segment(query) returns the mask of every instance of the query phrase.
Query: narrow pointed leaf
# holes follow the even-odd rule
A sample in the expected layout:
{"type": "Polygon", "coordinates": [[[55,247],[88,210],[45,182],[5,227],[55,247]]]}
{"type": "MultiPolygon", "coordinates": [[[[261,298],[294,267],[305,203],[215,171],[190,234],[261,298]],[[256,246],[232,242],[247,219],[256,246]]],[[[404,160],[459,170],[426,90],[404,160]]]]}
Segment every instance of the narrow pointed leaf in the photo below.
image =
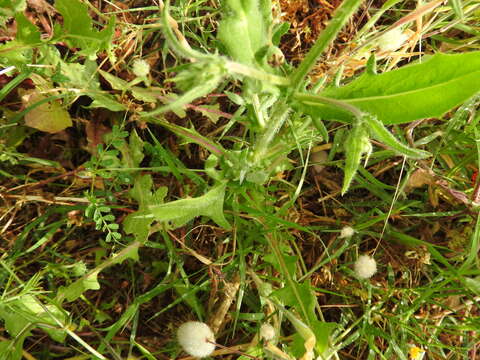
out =
{"type": "Polygon", "coordinates": [[[429,152],[412,148],[402,143],[394,137],[394,135],[384,126],[382,122],[377,119],[373,116],[369,116],[365,116],[366,123],[376,139],[381,142],[398,152],[409,157],[417,159],[422,159],[430,157],[431,155],[429,152]]]}
{"type": "Polygon", "coordinates": [[[345,148],[346,156],[344,172],[344,179],[342,189],[342,195],[347,192],[361,162],[361,158],[364,153],[370,152],[371,147],[368,136],[368,132],[363,124],[358,124],[350,132],[345,143],[345,148]]]}

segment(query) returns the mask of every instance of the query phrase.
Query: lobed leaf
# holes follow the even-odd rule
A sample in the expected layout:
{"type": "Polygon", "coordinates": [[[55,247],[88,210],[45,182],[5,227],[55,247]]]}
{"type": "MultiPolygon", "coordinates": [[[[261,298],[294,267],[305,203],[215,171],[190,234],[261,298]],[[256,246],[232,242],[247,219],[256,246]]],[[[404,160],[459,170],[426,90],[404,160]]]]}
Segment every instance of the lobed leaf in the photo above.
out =
{"type": "Polygon", "coordinates": [[[134,185],[130,192],[131,197],[137,201],[139,205],[139,210],[126,216],[123,222],[124,231],[128,234],[134,234],[137,241],[143,243],[147,240],[151,226],[154,220],[152,217],[148,217],[149,214],[148,207],[150,205],[162,203],[167,191],[167,187],[160,187],[152,194],[153,181],[151,175],[138,175],[135,179],[134,185]]]}
{"type": "Polygon", "coordinates": [[[157,221],[164,222],[172,222],[175,227],[179,227],[199,216],[205,216],[209,217],[220,226],[229,229],[230,225],[225,218],[223,212],[223,207],[226,184],[221,184],[216,186],[204,195],[196,198],[190,198],[178,200],[163,204],[148,206],[151,212],[157,221]]]}

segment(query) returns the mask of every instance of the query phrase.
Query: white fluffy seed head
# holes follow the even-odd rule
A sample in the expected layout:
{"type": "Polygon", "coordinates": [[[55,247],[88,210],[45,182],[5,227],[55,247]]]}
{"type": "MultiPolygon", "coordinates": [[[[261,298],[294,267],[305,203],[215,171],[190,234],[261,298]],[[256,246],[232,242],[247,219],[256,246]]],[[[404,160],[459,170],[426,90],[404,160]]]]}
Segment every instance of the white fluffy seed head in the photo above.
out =
{"type": "Polygon", "coordinates": [[[349,238],[353,236],[355,232],[355,231],[352,227],[348,226],[346,226],[342,228],[339,238],[341,239],[344,238],[349,238]]]}
{"type": "Polygon", "coordinates": [[[403,44],[407,41],[409,37],[399,28],[395,28],[387,32],[378,39],[377,42],[380,51],[385,52],[389,52],[394,51],[398,49],[403,46],[403,44]]]}
{"type": "Polygon", "coordinates": [[[145,60],[141,59],[138,59],[134,61],[132,70],[135,75],[139,77],[143,77],[147,76],[150,72],[150,66],[145,60]]]}
{"type": "Polygon", "coordinates": [[[190,321],[185,323],[184,323],[178,328],[177,335],[178,341],[185,352],[192,356],[201,358],[209,356],[215,350],[215,345],[207,341],[215,342],[214,334],[207,324],[202,322],[190,321]]]}
{"type": "Polygon", "coordinates": [[[260,328],[260,336],[266,341],[270,341],[274,339],[276,334],[275,335],[275,330],[273,326],[267,323],[263,323],[260,328]]]}
{"type": "Polygon", "coordinates": [[[367,255],[361,255],[357,260],[354,265],[354,270],[357,276],[362,279],[367,279],[371,277],[376,273],[377,269],[376,261],[371,257],[367,255]]]}

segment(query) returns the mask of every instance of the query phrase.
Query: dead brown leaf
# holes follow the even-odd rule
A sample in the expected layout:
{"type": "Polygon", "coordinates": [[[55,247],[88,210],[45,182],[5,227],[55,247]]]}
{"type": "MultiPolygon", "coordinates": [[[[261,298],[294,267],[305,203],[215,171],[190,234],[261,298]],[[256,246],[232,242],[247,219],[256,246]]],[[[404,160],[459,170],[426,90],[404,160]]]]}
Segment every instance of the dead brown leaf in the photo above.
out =
{"type": "Polygon", "coordinates": [[[422,187],[425,185],[430,185],[434,183],[435,178],[433,172],[430,170],[425,169],[421,168],[416,169],[409,178],[407,182],[407,189],[409,190],[422,187]]]}

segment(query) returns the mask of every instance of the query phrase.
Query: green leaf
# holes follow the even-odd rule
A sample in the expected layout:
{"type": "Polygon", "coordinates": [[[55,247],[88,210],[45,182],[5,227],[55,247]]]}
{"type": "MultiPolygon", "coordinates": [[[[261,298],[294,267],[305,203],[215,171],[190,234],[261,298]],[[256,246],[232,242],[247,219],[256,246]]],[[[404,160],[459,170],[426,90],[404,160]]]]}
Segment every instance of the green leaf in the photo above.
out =
{"type": "Polygon", "coordinates": [[[192,64],[185,70],[179,72],[173,80],[181,90],[186,90],[179,97],[163,106],[161,106],[150,112],[144,112],[140,113],[141,117],[158,115],[170,111],[174,111],[193,101],[198,98],[206,95],[213,91],[227,73],[225,65],[222,60],[217,60],[210,59],[192,64]]]}
{"type": "Polygon", "coordinates": [[[367,129],[363,123],[359,124],[356,124],[349,133],[345,143],[346,161],[345,159],[344,177],[342,189],[342,195],[347,192],[361,162],[362,155],[365,153],[369,154],[372,148],[370,142],[367,129]]]}
{"type": "Polygon", "coordinates": [[[449,0],[449,4],[452,8],[454,11],[457,18],[462,19],[464,18],[463,8],[462,5],[463,5],[461,0],[449,0]]]}
{"type": "Polygon", "coordinates": [[[192,291],[192,287],[184,284],[174,284],[174,288],[185,303],[197,314],[201,314],[202,318],[205,314],[205,311],[202,305],[202,301],[198,298],[195,291],[192,291]]]}
{"type": "Polygon", "coordinates": [[[272,296],[276,297],[283,305],[287,306],[292,307],[296,310],[298,314],[304,314],[309,318],[303,319],[306,323],[311,323],[317,319],[314,311],[316,300],[313,290],[309,282],[306,281],[302,283],[293,285],[287,285],[284,287],[273,292],[272,296]]]}
{"type": "MultiPolygon", "coordinates": [[[[286,266],[286,269],[290,275],[291,276],[293,277],[295,273],[296,265],[298,258],[297,256],[282,254],[283,259],[286,266]]],[[[282,272],[281,265],[280,265],[278,257],[274,254],[273,253],[269,253],[263,257],[263,260],[273,265],[275,269],[281,273],[282,272]]]]}
{"type": "MultiPolygon", "coordinates": [[[[125,168],[139,168],[140,164],[144,157],[143,150],[143,142],[140,138],[134,129],[130,134],[129,142],[128,145],[126,141],[117,139],[112,142],[113,146],[121,152],[122,156],[122,163],[125,168]]],[[[115,138],[113,131],[110,135],[115,138]]]]}
{"type": "MultiPolygon", "coordinates": [[[[65,76],[69,80],[65,81],[65,85],[76,88],[81,89],[96,90],[100,90],[100,83],[98,79],[97,70],[97,65],[95,61],[90,60],[86,59],[84,64],[74,63],[66,63],[61,60],[60,63],[61,75],[65,76]]],[[[94,99],[96,98],[96,94],[88,95],[94,99]]]]}
{"type": "Polygon", "coordinates": [[[73,301],[80,297],[85,291],[90,290],[96,290],[100,289],[100,285],[97,278],[99,271],[93,271],[95,272],[90,272],[86,275],[66,287],[60,287],[58,291],[58,295],[61,299],[65,298],[69,302],[73,301]]]}
{"type": "Polygon", "coordinates": [[[225,0],[226,11],[223,12],[226,14],[219,24],[218,29],[218,38],[223,44],[227,50],[228,54],[235,60],[241,63],[249,65],[255,64],[255,55],[262,47],[266,46],[269,39],[267,33],[268,25],[265,18],[266,13],[265,8],[268,7],[268,11],[271,12],[270,1],[264,0],[225,0]]]}
{"type": "Polygon", "coordinates": [[[134,86],[130,88],[133,97],[138,100],[141,101],[148,103],[156,103],[158,99],[157,96],[159,96],[163,95],[161,91],[155,90],[159,88],[151,87],[147,89],[135,86],[134,86]]]}
{"type": "Polygon", "coordinates": [[[318,353],[321,354],[327,350],[329,346],[329,342],[330,336],[332,332],[335,328],[339,326],[337,323],[331,322],[325,322],[317,320],[313,322],[312,326],[311,326],[314,333],[317,341],[315,347],[318,353]]]}
{"type": "Polygon", "coordinates": [[[129,153],[131,161],[131,166],[134,167],[139,167],[144,157],[143,148],[143,142],[135,130],[134,130],[130,133],[129,142],[129,153]]]}
{"type": "Polygon", "coordinates": [[[37,92],[34,91],[24,97],[25,107],[33,107],[30,111],[25,114],[25,124],[28,126],[44,132],[55,133],[59,132],[72,125],[72,121],[68,111],[65,110],[58,101],[54,100],[45,102],[37,106],[36,104],[41,101],[48,99],[37,92]]]}
{"type": "Polygon", "coordinates": [[[135,261],[135,262],[139,260],[138,252],[138,248],[142,245],[138,242],[134,242],[120,252],[116,254],[114,254],[108,259],[106,263],[105,263],[96,268],[98,268],[102,269],[102,270],[107,267],[115,264],[119,264],[128,259],[135,261]]]}
{"type": "Polygon", "coordinates": [[[21,41],[16,40],[12,40],[0,45],[0,53],[1,55],[0,60],[2,64],[6,66],[11,65],[15,66],[20,69],[25,67],[25,64],[30,63],[32,60],[33,51],[30,47],[26,47],[21,41]]]}
{"type": "Polygon", "coordinates": [[[473,292],[478,295],[480,295],[480,276],[478,276],[474,278],[465,278],[465,283],[468,288],[473,292]]]}
{"type": "Polygon", "coordinates": [[[17,29],[16,40],[20,41],[27,45],[31,45],[40,43],[40,32],[36,26],[29,21],[23,13],[17,13],[15,18],[17,25],[17,29]]]}
{"type": "Polygon", "coordinates": [[[171,222],[175,228],[179,227],[199,216],[206,216],[211,218],[216,224],[230,230],[230,225],[224,217],[223,207],[226,184],[219,184],[204,195],[196,198],[189,198],[158,205],[152,205],[148,207],[157,221],[164,222],[171,222]]]}
{"type": "Polygon", "coordinates": [[[130,87],[128,82],[109,73],[100,69],[99,72],[107,81],[114,90],[126,91],[130,87]]]}
{"type": "MultiPolygon", "coordinates": [[[[26,8],[26,0],[0,0],[0,16],[4,17],[8,17],[12,16],[16,13],[23,12],[26,8]]],[[[4,19],[0,19],[0,24],[1,24],[5,21],[4,19]]]]}
{"type": "Polygon", "coordinates": [[[47,305],[41,306],[33,295],[23,295],[12,301],[0,307],[0,317],[4,319],[5,323],[5,327],[12,337],[16,337],[24,331],[27,326],[33,326],[38,323],[45,325],[37,325],[41,328],[54,340],[61,342],[65,340],[66,334],[63,330],[58,328],[58,323],[52,318],[54,317],[62,324],[66,324],[68,313],[53,305],[47,305]]]}
{"type": "Polygon", "coordinates": [[[220,107],[219,103],[217,103],[213,105],[200,105],[202,106],[197,109],[202,113],[202,115],[208,118],[212,123],[216,124],[220,117],[223,117],[220,113],[220,107]]]}
{"type": "Polygon", "coordinates": [[[424,159],[430,157],[431,155],[429,152],[412,148],[402,143],[394,137],[394,135],[384,126],[382,122],[377,119],[373,116],[366,115],[364,117],[366,124],[369,128],[377,140],[392,148],[394,150],[402,154],[415,159],[424,159]]]}
{"type": "Polygon", "coordinates": [[[113,112],[123,111],[127,109],[126,108],[125,106],[119,102],[117,100],[113,95],[107,94],[90,94],[92,95],[88,95],[94,99],[94,100],[89,106],[85,106],[85,108],[105,108],[113,112]]]}
{"type": "MultiPolygon", "coordinates": [[[[115,24],[115,18],[111,17],[107,26],[100,32],[93,28],[92,21],[88,13],[88,6],[78,0],[55,0],[55,7],[63,17],[63,23],[62,34],[55,34],[58,36],[66,36],[66,41],[69,46],[81,48],[84,55],[94,55],[98,51],[107,49],[111,46],[110,42],[113,35],[115,24]]],[[[57,27],[56,32],[59,31],[57,27]]]]}
{"type": "Polygon", "coordinates": [[[97,278],[99,273],[110,266],[121,263],[129,258],[135,261],[138,261],[138,249],[142,243],[139,242],[134,242],[129,245],[118,253],[113,255],[95,268],[91,270],[81,278],[66,287],[60,287],[57,294],[57,299],[60,303],[66,299],[69,302],[76,300],[87,290],[97,290],[101,288],[97,278]]]}
{"type": "Polygon", "coordinates": [[[134,186],[130,192],[130,196],[136,200],[139,204],[139,210],[127,216],[123,221],[124,231],[128,234],[134,234],[137,241],[143,243],[147,240],[150,230],[151,225],[154,220],[153,218],[148,216],[150,212],[147,207],[150,205],[162,203],[165,196],[166,196],[168,189],[165,187],[160,187],[152,194],[153,181],[150,175],[140,175],[135,178],[134,186]]]}
{"type": "MultiPolygon", "coordinates": [[[[431,117],[440,117],[448,111],[461,104],[480,90],[480,51],[458,54],[436,54],[424,62],[406,66],[396,70],[377,75],[365,73],[357,79],[345,86],[337,88],[332,87],[325,90],[320,95],[326,97],[341,100],[377,117],[384,124],[404,123],[431,117]]],[[[302,108],[305,112],[326,120],[336,120],[348,122],[352,122],[352,113],[326,104],[316,104],[307,101],[302,108]]]]}
{"type": "Polygon", "coordinates": [[[17,337],[13,340],[0,340],[0,359],[11,360],[21,360],[23,356],[22,352],[23,348],[23,343],[28,334],[24,334],[17,337]]]}

